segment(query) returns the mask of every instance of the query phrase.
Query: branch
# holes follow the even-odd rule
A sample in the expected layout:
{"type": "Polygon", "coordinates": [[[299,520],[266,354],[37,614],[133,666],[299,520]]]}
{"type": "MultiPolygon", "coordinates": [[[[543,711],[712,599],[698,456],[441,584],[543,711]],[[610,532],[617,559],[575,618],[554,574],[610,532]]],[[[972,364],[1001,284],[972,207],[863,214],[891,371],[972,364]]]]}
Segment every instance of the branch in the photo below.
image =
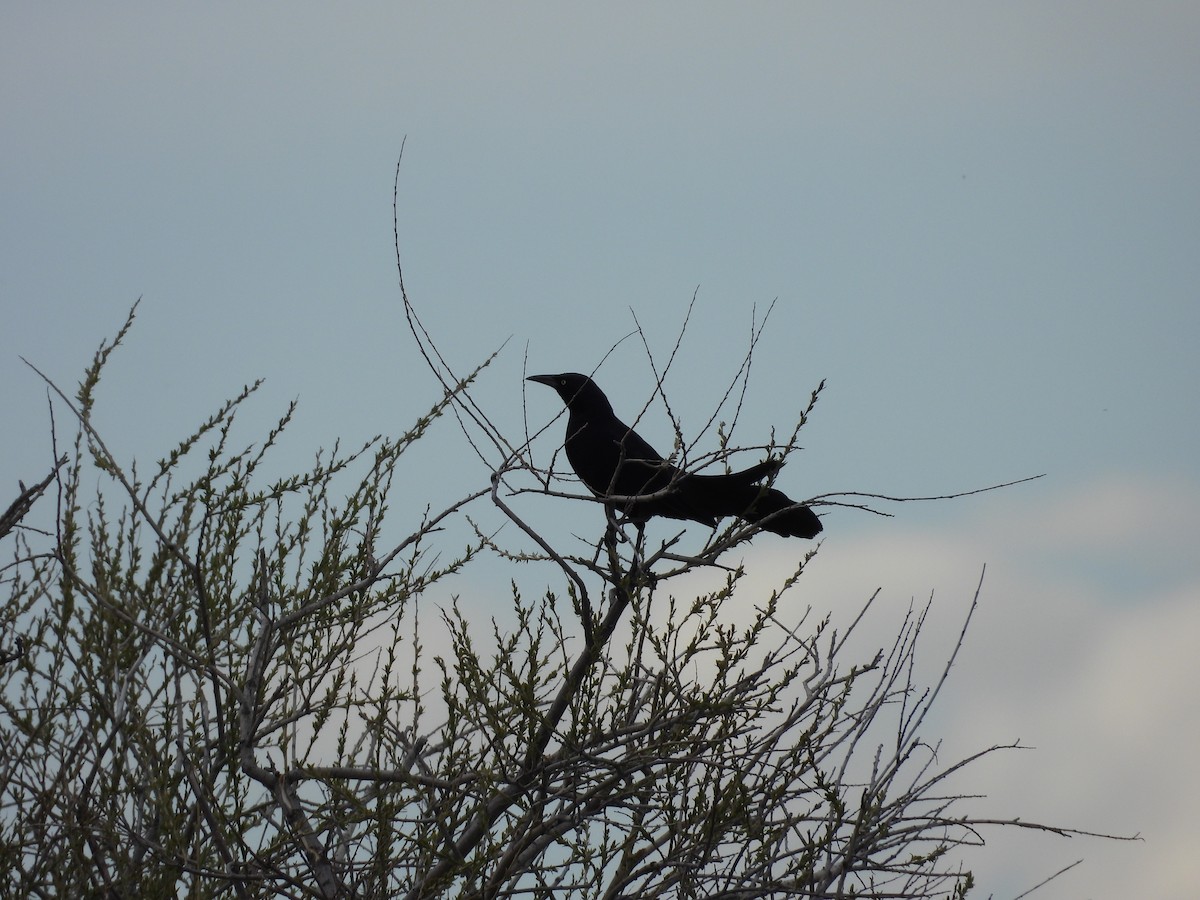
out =
{"type": "Polygon", "coordinates": [[[67,458],[64,454],[56,463],[48,475],[40,482],[27,488],[23,482],[18,482],[20,494],[0,517],[0,539],[7,535],[24,517],[32,507],[34,503],[41,495],[55,478],[59,470],[67,462],[67,458]]]}
{"type": "Polygon", "coordinates": [[[1029,482],[1045,477],[1045,473],[1025,477],[1007,482],[970,490],[939,495],[907,497],[855,491],[832,492],[818,495],[806,501],[806,505],[831,505],[863,509],[885,517],[892,514],[877,511],[864,505],[841,503],[828,498],[855,497],[893,502],[919,502],[954,499],[985,493],[1029,482]]]}

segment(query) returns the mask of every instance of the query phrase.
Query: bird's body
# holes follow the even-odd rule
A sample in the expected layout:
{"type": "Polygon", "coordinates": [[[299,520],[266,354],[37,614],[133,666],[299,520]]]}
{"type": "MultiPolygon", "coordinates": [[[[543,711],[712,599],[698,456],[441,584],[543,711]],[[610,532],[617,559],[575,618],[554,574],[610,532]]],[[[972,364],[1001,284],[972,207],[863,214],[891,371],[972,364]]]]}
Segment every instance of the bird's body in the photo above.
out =
{"type": "Polygon", "coordinates": [[[606,396],[591,379],[576,372],[532,377],[528,379],[554,388],[563,400],[569,413],[564,447],[568,461],[581,480],[596,496],[614,498],[610,506],[640,525],[653,516],[695,521],[713,528],[722,517],[733,516],[762,524],[763,528],[785,536],[814,537],[823,527],[810,508],[796,505],[779,490],[759,484],[782,466],[780,460],[768,460],[742,471],[725,474],[704,475],[685,472],[667,462],[653,447],[616,416],[606,396]]]}

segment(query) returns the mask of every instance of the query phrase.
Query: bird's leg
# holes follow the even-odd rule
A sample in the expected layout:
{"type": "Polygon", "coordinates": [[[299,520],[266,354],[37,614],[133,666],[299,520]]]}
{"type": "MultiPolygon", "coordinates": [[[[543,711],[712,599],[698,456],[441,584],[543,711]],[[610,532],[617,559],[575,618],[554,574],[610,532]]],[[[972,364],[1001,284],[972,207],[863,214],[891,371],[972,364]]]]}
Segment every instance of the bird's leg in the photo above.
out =
{"type": "Polygon", "coordinates": [[[617,550],[617,544],[619,540],[624,540],[624,536],[619,527],[614,512],[610,506],[605,505],[606,517],[606,527],[602,545],[606,548],[609,557],[610,567],[616,567],[619,557],[617,550]]]}
{"type": "Polygon", "coordinates": [[[652,593],[658,579],[650,568],[644,567],[645,555],[645,521],[635,522],[637,534],[628,574],[631,586],[637,589],[645,585],[652,593]]]}
{"type": "Polygon", "coordinates": [[[596,552],[592,562],[598,561],[602,551],[607,550],[610,561],[615,561],[618,557],[616,546],[618,542],[627,542],[627,538],[621,528],[621,520],[619,520],[613,507],[605,503],[606,527],[604,537],[596,546],[596,552]]]}
{"type": "Polygon", "coordinates": [[[623,542],[627,539],[620,527],[621,524],[617,516],[614,508],[609,504],[605,504],[606,528],[605,537],[605,541],[609,543],[623,542]]]}
{"type": "Polygon", "coordinates": [[[629,519],[626,517],[618,517],[615,507],[609,504],[605,504],[605,510],[609,528],[622,543],[628,540],[621,527],[629,519]]]}

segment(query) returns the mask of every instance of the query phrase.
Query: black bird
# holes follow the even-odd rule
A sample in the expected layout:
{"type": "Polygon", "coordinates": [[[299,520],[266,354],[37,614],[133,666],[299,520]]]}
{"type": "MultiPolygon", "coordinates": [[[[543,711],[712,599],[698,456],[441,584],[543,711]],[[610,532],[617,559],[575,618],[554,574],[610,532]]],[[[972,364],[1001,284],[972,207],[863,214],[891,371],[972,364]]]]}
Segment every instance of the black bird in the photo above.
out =
{"type": "Polygon", "coordinates": [[[782,492],[759,483],[782,467],[782,460],[768,460],[737,473],[707,475],[688,473],[670,464],[641,437],[617,418],[607,397],[589,377],[576,373],[531,376],[527,380],[554,387],[569,411],[565,444],[566,458],[583,483],[597,496],[624,498],[611,504],[640,527],[653,516],[695,521],[714,528],[721,517],[736,516],[748,522],[762,522],[762,528],[784,536],[812,538],[822,531],[821,522],[809,507],[797,505],[782,492]]]}

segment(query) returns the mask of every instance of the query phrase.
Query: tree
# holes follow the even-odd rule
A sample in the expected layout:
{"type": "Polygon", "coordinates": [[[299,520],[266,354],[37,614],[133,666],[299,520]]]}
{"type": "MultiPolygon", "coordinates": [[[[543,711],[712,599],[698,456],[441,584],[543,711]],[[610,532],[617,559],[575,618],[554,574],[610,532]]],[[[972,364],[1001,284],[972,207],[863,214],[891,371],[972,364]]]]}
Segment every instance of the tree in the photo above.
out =
{"type": "MultiPolygon", "coordinates": [[[[19,525],[39,493],[25,490],[4,520],[14,542],[4,615],[5,681],[0,712],[0,858],[3,896],[214,897],[893,897],[964,896],[973,882],[955,852],[991,826],[1061,829],[973,817],[945,779],[998,746],[942,767],[922,728],[942,681],[925,689],[910,680],[926,610],[913,609],[892,644],[868,659],[846,659],[846,633],[790,602],[812,550],[771,595],[748,595],[734,552],[756,529],[734,523],[685,556],[676,538],[644,543],[611,526],[590,543],[538,532],[521,518],[518,497],[531,490],[565,493],[525,442],[509,443],[471,396],[482,367],[459,378],[443,361],[405,298],[411,326],[444,390],[406,434],[319,454],[309,470],[277,479],[263,474],[292,417],[292,406],[258,444],[235,444],[235,421],[258,387],[248,385],[145,473],[111,454],[93,410],[105,364],[130,331],[134,310],[114,340],[102,345],[73,398],[51,386],[79,426],[69,453],[41,486],[57,494],[53,531],[19,525]],[[493,473],[436,514],[391,509],[388,496],[410,446],[452,409],[493,473]],[[519,565],[549,565],[558,584],[532,600],[512,584],[507,617],[482,625],[455,601],[444,599],[431,625],[428,596],[485,552],[519,565]],[[520,527],[528,543],[503,546],[482,530],[468,547],[439,564],[439,527],[487,502],[520,527]],[[701,597],[672,596],[679,577],[702,568],[720,572],[722,581],[701,597]],[[723,613],[733,604],[753,611],[747,626],[735,627],[723,613]],[[426,649],[435,630],[449,639],[446,653],[426,649]]],[[[794,432],[776,451],[787,458],[818,392],[794,432]]],[[[735,451],[723,431],[717,462],[735,451]]]]}

